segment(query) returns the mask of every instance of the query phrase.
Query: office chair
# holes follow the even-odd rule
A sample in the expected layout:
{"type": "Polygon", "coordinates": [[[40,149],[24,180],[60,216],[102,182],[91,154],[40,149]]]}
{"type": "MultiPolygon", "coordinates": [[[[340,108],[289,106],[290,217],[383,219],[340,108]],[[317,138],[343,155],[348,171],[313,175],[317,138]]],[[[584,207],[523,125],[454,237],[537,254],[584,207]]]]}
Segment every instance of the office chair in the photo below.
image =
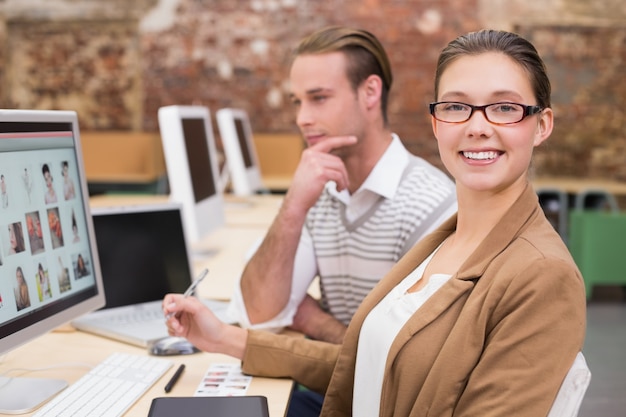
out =
{"type": "Polygon", "coordinates": [[[547,417],[577,417],[582,401],[591,379],[591,374],[582,352],[579,352],[576,357],[569,371],[564,379],[550,411],[547,417]]]}
{"type": "Polygon", "coordinates": [[[569,216],[569,198],[567,193],[563,190],[556,188],[549,188],[543,187],[536,190],[541,208],[542,208],[546,217],[565,242],[567,242],[569,216]]]}
{"type": "Polygon", "coordinates": [[[578,210],[593,210],[602,211],[600,210],[609,211],[615,213],[619,212],[619,207],[616,199],[613,194],[601,189],[588,189],[581,191],[576,195],[575,202],[575,208],[578,210]]]}

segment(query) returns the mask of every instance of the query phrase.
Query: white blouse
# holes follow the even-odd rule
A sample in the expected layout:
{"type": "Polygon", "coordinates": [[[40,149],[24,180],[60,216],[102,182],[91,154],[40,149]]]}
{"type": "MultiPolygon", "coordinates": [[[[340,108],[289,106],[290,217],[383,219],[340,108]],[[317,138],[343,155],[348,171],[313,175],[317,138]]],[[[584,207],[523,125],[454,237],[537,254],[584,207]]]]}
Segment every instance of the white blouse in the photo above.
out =
{"type": "Polygon", "coordinates": [[[438,248],[431,255],[381,300],[379,304],[372,309],[364,321],[359,338],[355,371],[353,399],[353,415],[361,417],[379,416],[380,401],[386,361],[391,344],[402,327],[408,320],[452,275],[446,274],[433,274],[426,285],[418,291],[407,294],[407,290],[422,278],[423,272],[438,248]]]}

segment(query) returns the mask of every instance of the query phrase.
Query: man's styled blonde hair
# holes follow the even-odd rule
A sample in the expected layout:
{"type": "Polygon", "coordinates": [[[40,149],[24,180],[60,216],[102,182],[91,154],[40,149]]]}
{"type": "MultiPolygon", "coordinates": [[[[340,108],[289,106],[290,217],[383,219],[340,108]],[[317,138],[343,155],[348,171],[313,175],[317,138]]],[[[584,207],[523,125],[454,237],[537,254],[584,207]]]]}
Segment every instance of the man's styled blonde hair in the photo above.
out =
{"type": "Polygon", "coordinates": [[[382,81],[381,107],[384,123],[388,124],[387,111],[388,96],[392,83],[392,72],[388,57],[382,45],[376,37],[368,31],[339,26],[330,26],[317,31],[302,40],[294,52],[294,56],[335,52],[341,52],[345,54],[348,62],[347,71],[347,76],[355,92],[364,80],[373,74],[379,76],[382,81]]]}

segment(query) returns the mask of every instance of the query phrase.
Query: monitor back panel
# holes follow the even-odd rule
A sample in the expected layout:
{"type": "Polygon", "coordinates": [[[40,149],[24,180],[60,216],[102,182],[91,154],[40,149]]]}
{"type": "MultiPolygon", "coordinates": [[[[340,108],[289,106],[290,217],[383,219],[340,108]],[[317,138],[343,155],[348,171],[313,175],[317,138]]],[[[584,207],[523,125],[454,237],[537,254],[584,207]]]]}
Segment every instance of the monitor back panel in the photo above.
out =
{"type": "Polygon", "coordinates": [[[172,200],[182,203],[186,233],[191,242],[197,242],[224,224],[224,206],[215,141],[211,121],[209,109],[202,106],[180,106],[175,105],[161,107],[158,112],[159,128],[163,145],[172,200]]]}

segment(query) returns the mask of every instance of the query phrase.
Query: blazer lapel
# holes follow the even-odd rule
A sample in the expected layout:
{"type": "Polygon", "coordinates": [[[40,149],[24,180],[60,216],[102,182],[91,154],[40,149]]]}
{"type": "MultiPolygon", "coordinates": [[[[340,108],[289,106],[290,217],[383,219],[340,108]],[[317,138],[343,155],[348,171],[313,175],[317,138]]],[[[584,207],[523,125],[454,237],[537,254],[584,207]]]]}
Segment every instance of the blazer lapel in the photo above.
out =
{"type": "Polygon", "coordinates": [[[499,232],[489,234],[460,268],[457,275],[458,279],[470,280],[482,276],[484,272],[492,261],[496,257],[508,247],[526,228],[530,221],[534,219],[538,215],[543,214],[538,203],[538,198],[532,186],[528,185],[517,200],[498,222],[493,228],[499,232]]]}
{"type": "MultiPolygon", "coordinates": [[[[537,196],[530,185],[525,190],[497,224],[494,228],[500,231],[496,234],[490,234],[460,268],[456,274],[424,303],[422,307],[415,313],[401,329],[391,346],[386,365],[387,371],[398,353],[414,334],[418,332],[442,314],[461,297],[473,290],[475,280],[480,278],[488,266],[498,254],[505,250],[512,240],[522,232],[529,221],[537,215],[538,207],[537,196]]],[[[454,229],[449,222],[456,224],[456,215],[430,236],[429,244],[419,245],[419,262],[414,258],[410,264],[414,267],[422,262],[454,229]]],[[[396,277],[392,284],[385,285],[383,296],[402,280],[412,269],[405,267],[400,277],[396,277]]],[[[374,304],[366,310],[373,309],[374,304]]],[[[377,295],[376,303],[380,300],[377,295]]],[[[413,249],[408,255],[414,253],[413,249]]]]}

